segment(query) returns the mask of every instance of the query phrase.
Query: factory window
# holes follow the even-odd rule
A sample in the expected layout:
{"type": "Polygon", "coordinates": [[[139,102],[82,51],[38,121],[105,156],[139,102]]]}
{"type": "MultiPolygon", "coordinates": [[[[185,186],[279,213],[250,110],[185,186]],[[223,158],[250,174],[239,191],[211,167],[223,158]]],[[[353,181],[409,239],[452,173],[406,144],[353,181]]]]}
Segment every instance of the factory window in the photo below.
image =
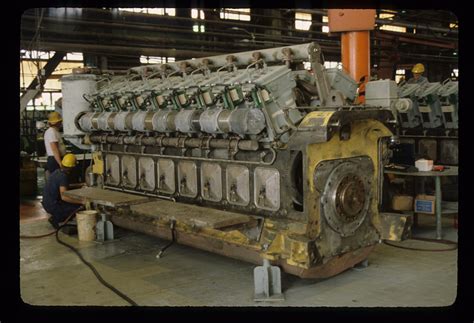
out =
{"type": "Polygon", "coordinates": [[[397,32],[401,32],[406,33],[406,27],[395,26],[391,25],[382,25],[378,28],[381,30],[392,31],[397,32]]]}
{"type": "Polygon", "coordinates": [[[66,54],[65,60],[70,61],[83,61],[83,54],[81,53],[75,52],[71,52],[66,54]]]}
{"type": "Polygon", "coordinates": [[[397,84],[403,79],[405,79],[405,69],[397,69],[396,71],[395,80],[397,84]]]}
{"type": "Polygon", "coordinates": [[[342,64],[341,62],[333,61],[325,61],[324,64],[325,68],[335,68],[342,69],[342,64]]]}
{"type": "MultiPolygon", "coordinates": [[[[406,27],[403,27],[390,25],[382,24],[384,25],[380,25],[379,29],[382,30],[392,31],[397,32],[406,32],[406,27]]],[[[391,20],[393,20],[393,17],[396,15],[393,13],[380,13],[379,16],[380,19],[391,20]]]]}
{"type": "Polygon", "coordinates": [[[205,32],[205,26],[202,24],[194,24],[193,27],[193,31],[196,32],[205,32]]]}
{"type": "MultiPolygon", "coordinates": [[[[56,51],[38,51],[34,50],[30,51],[22,50],[20,52],[20,59],[26,60],[30,59],[39,60],[43,60],[45,61],[49,59],[54,56],[55,52],[56,51]]],[[[79,52],[71,52],[66,54],[66,56],[62,59],[65,61],[83,61],[83,54],[79,52]]]]}
{"type": "MultiPolygon", "coordinates": [[[[333,61],[325,61],[324,63],[324,67],[327,68],[335,68],[342,69],[342,64],[341,62],[333,61]]],[[[311,69],[311,63],[309,62],[303,61],[304,69],[309,70],[311,69]]]]}
{"type": "Polygon", "coordinates": [[[142,55],[141,57],[140,55],[140,63],[145,64],[159,64],[169,62],[175,62],[175,58],[173,57],[166,57],[150,56],[146,56],[142,55]]]}
{"type": "MultiPolygon", "coordinates": [[[[322,32],[327,33],[329,33],[329,26],[322,26],[322,32]]],[[[328,16],[323,16],[322,18],[322,22],[324,23],[328,23],[328,16]]]]}
{"type": "Polygon", "coordinates": [[[309,30],[311,26],[312,22],[312,18],[311,14],[307,13],[297,12],[295,14],[295,29],[304,30],[309,30]]]}
{"type": "Polygon", "coordinates": [[[56,100],[53,99],[57,97],[61,97],[61,93],[55,92],[43,92],[41,95],[36,98],[29,101],[26,108],[27,111],[34,111],[32,110],[41,111],[51,111],[55,110],[55,106],[54,104],[56,100]]]}
{"type": "Polygon", "coordinates": [[[176,9],[174,8],[118,8],[119,11],[123,11],[139,13],[145,13],[149,14],[162,15],[175,16],[176,14],[176,9]]]}
{"type": "Polygon", "coordinates": [[[205,19],[205,15],[203,10],[193,9],[191,9],[191,17],[194,19],[205,19]]]}
{"type": "Polygon", "coordinates": [[[221,9],[220,16],[221,19],[229,19],[234,20],[249,21],[251,20],[250,13],[250,8],[247,9],[243,8],[224,8],[226,9],[221,9]]]}
{"type": "MultiPolygon", "coordinates": [[[[20,88],[23,89],[27,87],[37,76],[40,70],[44,68],[47,63],[48,62],[44,59],[37,61],[24,59],[20,61],[20,88]]],[[[56,68],[49,79],[45,82],[44,86],[45,90],[61,90],[61,84],[59,81],[62,75],[71,74],[74,68],[79,68],[83,67],[83,63],[74,61],[65,61],[63,60],[56,68]]]]}
{"type": "Polygon", "coordinates": [[[51,94],[51,101],[53,104],[54,105],[61,97],[62,99],[62,93],[58,92],[50,92],[51,94]]]}
{"type": "Polygon", "coordinates": [[[166,57],[145,56],[142,55],[140,58],[140,63],[145,64],[155,64],[166,63],[166,57]]]}
{"type": "MultiPolygon", "coordinates": [[[[205,19],[205,15],[203,10],[193,9],[191,9],[191,17],[194,19],[205,19]]],[[[196,32],[205,32],[205,28],[204,24],[199,23],[195,23],[193,26],[193,31],[196,32]]]]}
{"type": "Polygon", "coordinates": [[[55,53],[54,51],[40,51],[34,50],[30,51],[24,50],[20,50],[20,58],[23,59],[35,59],[46,60],[52,57],[55,53]]]}
{"type": "Polygon", "coordinates": [[[381,19],[393,20],[394,14],[392,13],[380,13],[379,16],[380,20],[381,19]]]}

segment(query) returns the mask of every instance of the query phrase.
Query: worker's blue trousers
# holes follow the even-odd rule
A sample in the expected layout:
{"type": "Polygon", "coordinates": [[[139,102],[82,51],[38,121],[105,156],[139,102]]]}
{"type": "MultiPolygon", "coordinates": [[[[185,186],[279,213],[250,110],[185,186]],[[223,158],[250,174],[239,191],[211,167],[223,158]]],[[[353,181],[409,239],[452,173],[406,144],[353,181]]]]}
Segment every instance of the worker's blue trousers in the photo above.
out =
{"type": "Polygon", "coordinates": [[[62,202],[59,202],[53,206],[47,208],[43,206],[48,213],[52,215],[52,218],[54,222],[59,224],[60,223],[66,220],[67,217],[78,210],[81,206],[77,204],[67,203],[69,202],[60,201],[62,202]]]}

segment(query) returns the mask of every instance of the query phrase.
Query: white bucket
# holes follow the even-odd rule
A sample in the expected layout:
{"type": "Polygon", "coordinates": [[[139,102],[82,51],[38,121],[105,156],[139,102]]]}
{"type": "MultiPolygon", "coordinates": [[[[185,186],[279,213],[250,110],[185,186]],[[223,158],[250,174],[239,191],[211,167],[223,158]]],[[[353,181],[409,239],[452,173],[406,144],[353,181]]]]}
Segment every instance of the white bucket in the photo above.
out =
{"type": "Polygon", "coordinates": [[[76,217],[77,221],[78,237],[80,241],[94,241],[96,237],[95,229],[97,221],[97,211],[91,210],[87,210],[83,211],[77,212],[76,217]]]}

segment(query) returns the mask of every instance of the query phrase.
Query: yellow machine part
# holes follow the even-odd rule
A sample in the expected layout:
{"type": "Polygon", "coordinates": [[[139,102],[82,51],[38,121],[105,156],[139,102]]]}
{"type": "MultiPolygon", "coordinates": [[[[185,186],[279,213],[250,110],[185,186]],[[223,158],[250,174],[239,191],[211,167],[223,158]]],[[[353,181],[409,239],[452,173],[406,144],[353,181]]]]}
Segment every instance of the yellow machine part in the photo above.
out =
{"type": "MultiPolygon", "coordinates": [[[[367,156],[371,158],[374,164],[374,180],[371,185],[375,197],[379,194],[378,180],[380,172],[379,149],[379,139],[383,137],[391,136],[392,132],[380,122],[376,120],[358,120],[351,124],[350,140],[341,140],[338,135],[334,135],[328,142],[308,145],[307,150],[307,170],[310,194],[306,197],[314,201],[319,201],[319,192],[316,191],[314,180],[314,171],[316,167],[321,161],[348,158],[360,156],[367,156]]],[[[320,219],[319,208],[310,208],[310,221],[316,224],[312,226],[308,226],[307,231],[308,237],[312,239],[317,237],[320,232],[320,219]]],[[[373,198],[371,204],[372,214],[378,214],[377,206],[378,202],[377,198],[373,198]]]]}
{"type": "MultiPolygon", "coordinates": [[[[309,190],[305,198],[309,209],[308,222],[304,223],[269,219],[265,220],[262,244],[265,240],[271,242],[267,250],[262,253],[262,257],[272,260],[285,259],[287,264],[308,269],[311,265],[311,257],[309,249],[309,242],[317,238],[321,231],[320,197],[319,192],[315,189],[314,172],[317,165],[322,161],[349,158],[360,156],[367,156],[372,159],[374,166],[374,180],[371,184],[374,193],[370,208],[373,215],[372,222],[377,229],[380,222],[377,217],[378,213],[378,182],[380,170],[379,153],[379,138],[393,135],[391,131],[380,122],[375,120],[363,120],[352,122],[351,127],[350,138],[342,141],[337,133],[327,142],[307,145],[307,180],[309,184],[309,190]]],[[[334,112],[317,112],[316,114],[312,113],[306,118],[322,118],[325,125],[334,112]]]]}
{"type": "Polygon", "coordinates": [[[93,162],[92,171],[95,175],[96,174],[102,175],[104,171],[104,166],[103,162],[102,153],[100,152],[93,152],[92,154],[93,162]]]}

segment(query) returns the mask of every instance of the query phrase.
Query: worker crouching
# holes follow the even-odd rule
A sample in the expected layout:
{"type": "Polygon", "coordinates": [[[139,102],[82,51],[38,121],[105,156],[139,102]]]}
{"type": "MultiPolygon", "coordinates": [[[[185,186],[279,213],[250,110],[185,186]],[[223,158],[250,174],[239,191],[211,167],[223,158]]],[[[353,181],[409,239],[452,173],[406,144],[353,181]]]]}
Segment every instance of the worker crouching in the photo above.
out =
{"type": "Polygon", "coordinates": [[[71,154],[66,154],[61,161],[61,167],[53,172],[46,183],[44,188],[42,204],[44,208],[51,216],[48,220],[55,229],[59,229],[59,224],[67,219],[67,217],[79,210],[81,204],[85,204],[83,200],[79,200],[69,197],[64,194],[70,187],[69,183],[68,176],[76,165],[77,161],[75,155],[71,154]]]}

